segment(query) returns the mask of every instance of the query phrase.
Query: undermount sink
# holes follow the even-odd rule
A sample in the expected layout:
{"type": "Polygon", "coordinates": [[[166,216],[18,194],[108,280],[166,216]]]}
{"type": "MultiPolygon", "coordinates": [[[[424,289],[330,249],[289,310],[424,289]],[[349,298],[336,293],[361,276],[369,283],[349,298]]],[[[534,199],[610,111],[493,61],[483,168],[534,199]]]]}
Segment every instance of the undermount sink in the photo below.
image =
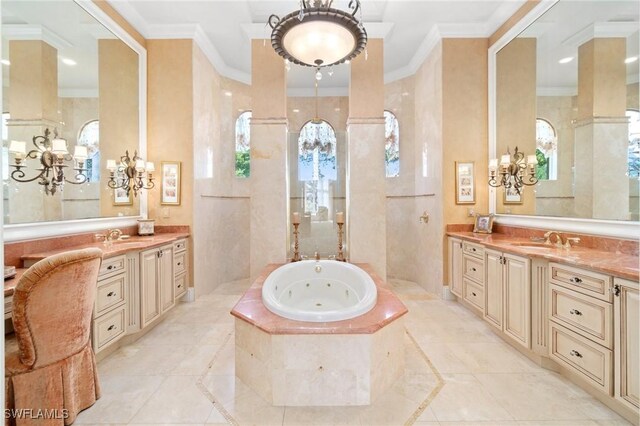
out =
{"type": "Polygon", "coordinates": [[[553,247],[555,246],[548,245],[544,243],[540,242],[518,242],[514,243],[509,243],[513,246],[516,246],[525,248],[530,249],[542,249],[546,250],[555,248],[553,247]]]}
{"type": "Polygon", "coordinates": [[[128,241],[130,242],[122,241],[112,241],[110,247],[108,244],[107,247],[114,248],[122,248],[135,246],[139,246],[141,242],[139,241],[128,241]]]}

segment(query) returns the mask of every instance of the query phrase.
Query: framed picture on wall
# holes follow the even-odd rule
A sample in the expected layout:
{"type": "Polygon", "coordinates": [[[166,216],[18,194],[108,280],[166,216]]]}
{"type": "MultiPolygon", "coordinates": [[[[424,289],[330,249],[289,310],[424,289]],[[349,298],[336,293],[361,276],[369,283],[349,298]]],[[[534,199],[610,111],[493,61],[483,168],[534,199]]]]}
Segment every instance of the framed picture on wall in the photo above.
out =
{"type": "Polygon", "coordinates": [[[181,162],[162,162],[161,179],[161,205],[180,205],[181,201],[181,162]]]}
{"type": "MultiPolygon", "coordinates": [[[[126,189],[122,188],[113,189],[113,206],[125,206],[133,204],[133,194],[131,190],[127,195],[126,189]]],[[[116,181],[120,186],[124,181],[124,170],[116,170],[116,181]]]]}
{"type": "Polygon", "coordinates": [[[503,192],[503,204],[522,204],[523,202],[523,196],[522,192],[518,193],[518,192],[515,188],[511,187],[512,188],[505,188],[503,192]]]}
{"type": "Polygon", "coordinates": [[[475,185],[474,162],[455,162],[456,182],[456,204],[475,204],[475,185]]]}

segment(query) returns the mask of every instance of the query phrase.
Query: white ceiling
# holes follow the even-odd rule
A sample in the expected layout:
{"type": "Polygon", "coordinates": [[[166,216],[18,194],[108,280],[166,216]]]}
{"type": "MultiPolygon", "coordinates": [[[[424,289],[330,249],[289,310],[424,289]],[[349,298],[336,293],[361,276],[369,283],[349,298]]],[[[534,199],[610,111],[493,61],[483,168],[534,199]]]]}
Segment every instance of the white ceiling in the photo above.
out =
{"type": "MultiPolygon", "coordinates": [[[[298,8],[298,0],[275,1],[267,0],[217,0],[201,1],[179,0],[109,0],[111,4],[147,38],[177,38],[189,36],[195,39],[223,75],[249,83],[251,64],[251,38],[270,38],[270,28],[265,25],[270,14],[284,15],[298,8]]],[[[363,22],[371,38],[384,37],[385,47],[385,79],[389,81],[413,74],[424,58],[426,45],[439,35],[459,37],[486,37],[493,33],[511,14],[520,7],[524,0],[426,0],[362,0],[363,22]]],[[[288,85],[290,94],[309,94],[313,84],[315,71],[306,67],[293,66],[288,74],[288,85]]],[[[348,86],[348,64],[335,67],[333,77],[325,73],[320,85],[325,95],[345,93],[348,86]]],[[[348,0],[335,0],[332,6],[345,10],[348,0]]]]}

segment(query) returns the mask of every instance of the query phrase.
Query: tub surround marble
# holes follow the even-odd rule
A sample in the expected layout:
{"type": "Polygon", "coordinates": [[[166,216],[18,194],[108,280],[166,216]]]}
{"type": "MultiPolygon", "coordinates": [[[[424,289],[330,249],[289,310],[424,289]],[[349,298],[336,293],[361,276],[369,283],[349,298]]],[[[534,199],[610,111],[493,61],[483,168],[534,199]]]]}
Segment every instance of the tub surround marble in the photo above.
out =
{"type": "Polygon", "coordinates": [[[370,311],[363,315],[352,319],[327,323],[319,323],[296,321],[281,317],[266,309],[262,301],[262,286],[268,275],[282,264],[271,264],[266,267],[252,285],[237,303],[231,311],[231,315],[252,325],[269,334],[279,335],[284,334],[369,334],[374,333],[406,314],[408,311],[404,304],[389,290],[384,282],[373,270],[369,264],[356,264],[372,277],[377,287],[378,293],[376,306],[370,311]]]}
{"type": "MultiPolygon", "coordinates": [[[[447,235],[469,241],[480,243],[489,248],[532,258],[542,258],[552,261],[578,267],[583,267],[622,278],[638,281],[640,277],[640,268],[637,255],[606,249],[601,246],[594,248],[582,246],[582,239],[580,244],[569,249],[560,249],[553,247],[543,250],[517,245],[524,243],[531,243],[530,236],[542,236],[545,232],[535,230],[533,235],[529,235],[526,231],[521,232],[528,235],[514,235],[502,233],[481,234],[464,231],[448,231],[447,235]]],[[[617,245],[632,251],[631,242],[623,242],[627,240],[621,240],[617,245]]],[[[603,247],[609,247],[613,242],[607,242],[603,247]]],[[[592,241],[586,240],[594,243],[598,238],[592,237],[592,241]]]]}
{"type": "Polygon", "coordinates": [[[373,271],[373,267],[367,264],[359,264],[373,279],[378,289],[378,298],[376,306],[366,314],[348,320],[323,323],[315,323],[290,320],[276,315],[267,310],[262,301],[261,290],[266,277],[281,265],[268,265],[231,311],[235,319],[235,374],[245,384],[269,403],[276,406],[350,406],[369,405],[392,386],[404,372],[405,361],[404,350],[404,315],[409,311],[373,271]]]}

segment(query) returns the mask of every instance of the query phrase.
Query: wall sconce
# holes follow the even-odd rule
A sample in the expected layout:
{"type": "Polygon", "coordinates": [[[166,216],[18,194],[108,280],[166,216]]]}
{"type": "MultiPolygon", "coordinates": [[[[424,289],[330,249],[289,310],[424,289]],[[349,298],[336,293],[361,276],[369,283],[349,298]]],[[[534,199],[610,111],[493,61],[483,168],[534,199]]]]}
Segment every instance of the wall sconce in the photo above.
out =
{"type": "Polygon", "coordinates": [[[499,165],[497,159],[491,159],[489,163],[489,185],[493,187],[498,187],[503,186],[507,189],[513,188],[519,195],[524,185],[528,186],[535,185],[538,181],[536,174],[537,159],[536,155],[529,155],[525,163],[525,153],[519,152],[517,146],[512,157],[507,147],[507,154],[501,156],[499,165]],[[500,174],[499,181],[497,174],[500,174]]]}
{"type": "Polygon", "coordinates": [[[77,184],[82,184],[88,181],[85,166],[87,158],[87,148],[83,146],[76,146],[73,158],[68,152],[66,140],[58,138],[57,129],[54,129],[54,140],[49,139],[51,133],[47,127],[43,135],[33,137],[32,141],[36,149],[26,152],[26,142],[20,141],[10,141],[9,152],[14,153],[14,164],[10,165],[15,169],[11,174],[12,179],[21,183],[31,182],[37,180],[39,184],[43,186],[45,194],[52,195],[56,193],[58,186],[61,191],[64,183],[77,184]],[[39,174],[32,178],[27,178],[23,168],[27,168],[26,159],[39,159],[42,167],[38,169],[39,174]],[[68,165],[63,162],[74,160],[75,180],[70,180],[65,177],[64,172],[68,165]]]}
{"type": "Polygon", "coordinates": [[[153,162],[146,162],[138,156],[136,150],[132,160],[127,150],[124,155],[120,159],[120,164],[118,165],[115,160],[107,160],[107,168],[111,174],[108,183],[108,187],[114,189],[124,189],[128,196],[132,189],[135,197],[138,193],[141,189],[151,190],[155,185],[152,173],[156,170],[153,162]]]}

